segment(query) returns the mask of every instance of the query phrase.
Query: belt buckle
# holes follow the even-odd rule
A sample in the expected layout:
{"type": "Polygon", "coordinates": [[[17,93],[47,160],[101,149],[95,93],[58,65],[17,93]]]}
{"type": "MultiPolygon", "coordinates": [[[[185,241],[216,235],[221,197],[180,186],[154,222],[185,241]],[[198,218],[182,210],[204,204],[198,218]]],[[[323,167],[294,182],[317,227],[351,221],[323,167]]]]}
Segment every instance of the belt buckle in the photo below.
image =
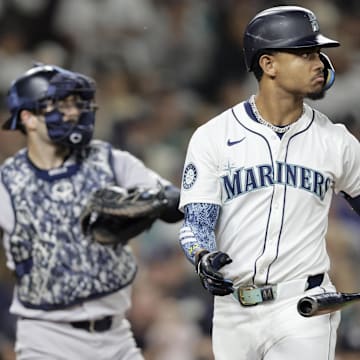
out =
{"type": "Polygon", "coordinates": [[[276,296],[276,286],[272,285],[268,285],[260,287],[258,287],[255,285],[248,285],[250,286],[240,287],[238,290],[239,302],[244,306],[254,306],[260,303],[272,300],[274,300],[276,296]]]}
{"type": "Polygon", "coordinates": [[[89,323],[89,331],[90,333],[94,333],[95,331],[95,326],[96,320],[90,320],[89,323]]]}
{"type": "Polygon", "coordinates": [[[254,306],[258,304],[259,303],[258,301],[254,301],[253,296],[252,297],[253,290],[257,288],[255,285],[247,285],[249,286],[241,287],[238,289],[239,299],[240,303],[244,306],[254,306]]]}

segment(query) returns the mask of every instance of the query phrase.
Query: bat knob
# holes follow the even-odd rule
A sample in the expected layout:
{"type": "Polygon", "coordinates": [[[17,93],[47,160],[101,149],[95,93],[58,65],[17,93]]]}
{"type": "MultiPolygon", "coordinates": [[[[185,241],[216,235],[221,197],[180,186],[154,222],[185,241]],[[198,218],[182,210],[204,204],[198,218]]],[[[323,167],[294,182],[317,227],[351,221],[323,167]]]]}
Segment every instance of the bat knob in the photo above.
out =
{"type": "Polygon", "coordinates": [[[309,317],[314,315],[318,309],[318,304],[315,298],[311,297],[303,297],[298,301],[297,308],[299,314],[305,317],[309,317]]]}

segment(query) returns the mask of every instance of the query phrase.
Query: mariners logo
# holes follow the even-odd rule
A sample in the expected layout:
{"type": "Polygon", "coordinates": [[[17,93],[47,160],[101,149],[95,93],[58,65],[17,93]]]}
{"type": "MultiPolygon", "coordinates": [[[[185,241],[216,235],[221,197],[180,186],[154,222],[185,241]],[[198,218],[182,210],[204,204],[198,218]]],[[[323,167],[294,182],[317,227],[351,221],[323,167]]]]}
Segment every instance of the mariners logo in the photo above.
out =
{"type": "Polygon", "coordinates": [[[197,170],[195,166],[191,163],[189,163],[186,167],[184,171],[183,180],[183,188],[187,190],[191,188],[194,184],[197,178],[197,170]]]}
{"type": "Polygon", "coordinates": [[[309,13],[307,14],[310,21],[310,23],[312,27],[313,32],[318,32],[319,30],[319,25],[317,20],[314,14],[309,13]]]}

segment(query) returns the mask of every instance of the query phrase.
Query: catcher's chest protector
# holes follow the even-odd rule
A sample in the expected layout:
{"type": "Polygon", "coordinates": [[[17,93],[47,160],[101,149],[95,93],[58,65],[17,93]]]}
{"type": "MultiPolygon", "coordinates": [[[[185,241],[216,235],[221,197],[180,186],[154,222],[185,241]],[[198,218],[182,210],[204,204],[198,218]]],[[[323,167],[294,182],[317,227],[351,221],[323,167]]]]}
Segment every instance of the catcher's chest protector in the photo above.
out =
{"type": "Polygon", "coordinates": [[[133,256],[127,248],[117,248],[101,246],[82,234],[79,221],[79,215],[90,194],[97,189],[115,182],[114,175],[108,160],[110,149],[105,143],[95,142],[91,145],[89,153],[80,165],[74,164],[65,167],[56,174],[37,170],[29,163],[24,150],[19,152],[3,166],[3,181],[12,199],[16,221],[15,226],[10,238],[10,251],[16,266],[15,270],[18,280],[18,298],[25,306],[42,309],[52,309],[61,308],[104,294],[113,292],[129,284],[135,276],[136,266],[133,256]]]}

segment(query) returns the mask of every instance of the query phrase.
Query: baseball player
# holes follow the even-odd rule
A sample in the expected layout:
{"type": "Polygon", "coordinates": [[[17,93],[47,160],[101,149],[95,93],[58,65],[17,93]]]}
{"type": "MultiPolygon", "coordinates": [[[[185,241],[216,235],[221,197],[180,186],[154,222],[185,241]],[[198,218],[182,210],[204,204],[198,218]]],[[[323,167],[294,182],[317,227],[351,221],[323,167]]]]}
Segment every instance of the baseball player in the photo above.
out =
{"type": "MultiPolygon", "coordinates": [[[[142,162],[130,154],[111,147],[108,143],[92,140],[95,120],[95,82],[87,76],[50,65],[39,65],[32,68],[13,82],[6,99],[11,116],[3,125],[4,129],[21,131],[26,135],[27,146],[5,161],[0,168],[0,200],[1,208],[0,225],[7,254],[7,265],[13,270],[17,280],[14,296],[10,311],[18,317],[16,347],[17,359],[136,360],[144,359],[134,341],[125,313],[130,305],[131,287],[137,267],[129,246],[109,246],[98,244],[91,233],[85,236],[82,230],[79,217],[90,195],[100,188],[116,185],[126,189],[141,186],[155,188],[160,181],[168,190],[167,197],[177,199],[181,191],[144,166],[142,162]]],[[[179,202],[169,201],[165,212],[159,218],[168,222],[177,222],[183,215],[177,208],[179,202]]]]}
{"type": "Polygon", "coordinates": [[[225,111],[198,128],[193,134],[188,147],[183,174],[180,205],[185,214],[185,220],[180,232],[180,243],[188,259],[194,264],[203,286],[214,295],[213,336],[213,349],[216,360],[324,360],[334,359],[336,332],[341,317],[338,312],[313,318],[304,318],[297,313],[297,300],[304,295],[335,290],[328,275],[330,265],[325,242],[329,209],[333,191],[342,193],[357,213],[360,214],[360,144],[343,125],[333,123],[324,115],[304,103],[305,98],[319,99],[333,83],[335,74],[331,62],[320,49],[339,46],[338,42],[323,36],[319,31],[319,25],[314,13],[305,8],[293,6],[279,6],[262,11],[253,18],[245,29],[244,50],[248,70],[253,72],[258,82],[257,94],[225,111]]]}

